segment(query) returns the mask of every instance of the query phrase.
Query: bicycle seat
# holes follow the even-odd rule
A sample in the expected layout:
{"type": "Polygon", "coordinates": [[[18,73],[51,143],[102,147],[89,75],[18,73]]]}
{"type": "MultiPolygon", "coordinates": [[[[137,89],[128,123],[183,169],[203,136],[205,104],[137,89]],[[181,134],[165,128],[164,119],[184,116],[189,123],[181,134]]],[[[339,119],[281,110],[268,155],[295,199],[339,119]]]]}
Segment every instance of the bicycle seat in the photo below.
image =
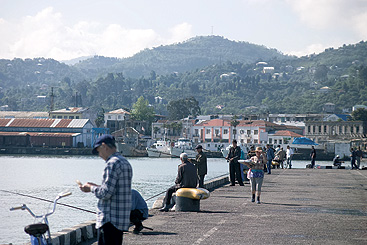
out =
{"type": "Polygon", "coordinates": [[[47,224],[41,223],[35,223],[37,224],[32,224],[25,227],[24,229],[27,234],[35,236],[35,237],[40,236],[46,232],[49,228],[47,224]]]}

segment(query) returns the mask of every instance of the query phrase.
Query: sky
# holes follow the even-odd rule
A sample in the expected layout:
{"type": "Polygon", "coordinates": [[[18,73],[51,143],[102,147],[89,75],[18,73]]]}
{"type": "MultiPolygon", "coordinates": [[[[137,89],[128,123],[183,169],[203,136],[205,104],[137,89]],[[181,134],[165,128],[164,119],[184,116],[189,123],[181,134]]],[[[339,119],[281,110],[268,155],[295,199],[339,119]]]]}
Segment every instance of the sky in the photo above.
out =
{"type": "Polygon", "coordinates": [[[23,58],[52,58],[60,61],[86,56],[97,55],[122,58],[131,56],[144,49],[181,42],[196,36],[218,35],[233,41],[244,41],[276,49],[285,54],[300,56],[321,52],[328,48],[337,48],[345,44],[353,44],[367,39],[367,0],[179,0],[14,0],[0,0],[0,58],[4,59],[23,58]]]}

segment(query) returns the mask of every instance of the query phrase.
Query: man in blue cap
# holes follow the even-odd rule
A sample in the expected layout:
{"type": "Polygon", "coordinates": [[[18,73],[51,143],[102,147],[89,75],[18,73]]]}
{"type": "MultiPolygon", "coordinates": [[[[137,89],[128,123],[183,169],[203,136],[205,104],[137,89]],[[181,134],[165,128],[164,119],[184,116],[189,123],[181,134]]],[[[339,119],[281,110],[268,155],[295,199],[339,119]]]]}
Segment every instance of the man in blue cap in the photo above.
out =
{"type": "Polygon", "coordinates": [[[99,185],[89,182],[79,187],[84,192],[92,192],[99,199],[97,209],[96,229],[98,230],[98,244],[122,244],[123,238],[123,232],[128,230],[130,222],[130,216],[132,201],[131,183],[132,179],[132,168],[130,164],[116,149],[115,138],[111,135],[103,135],[96,140],[93,148],[92,153],[97,154],[106,161],[106,165],[103,176],[102,184],[99,185]]]}

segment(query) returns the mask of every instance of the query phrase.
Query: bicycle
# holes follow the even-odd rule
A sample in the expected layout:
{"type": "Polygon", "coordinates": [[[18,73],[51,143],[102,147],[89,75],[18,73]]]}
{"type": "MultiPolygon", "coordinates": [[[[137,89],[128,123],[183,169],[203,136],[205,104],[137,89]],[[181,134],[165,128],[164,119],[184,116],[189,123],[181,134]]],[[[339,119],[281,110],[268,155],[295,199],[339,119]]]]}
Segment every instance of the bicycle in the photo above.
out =
{"type": "Polygon", "coordinates": [[[58,194],[53,203],[53,207],[51,211],[43,215],[36,215],[32,212],[30,208],[28,208],[25,203],[21,206],[15,207],[10,208],[10,211],[19,210],[26,210],[36,219],[41,219],[40,223],[36,223],[28,225],[24,228],[25,232],[30,235],[31,244],[34,245],[45,245],[52,244],[51,234],[50,231],[49,227],[48,218],[47,217],[51,215],[55,212],[57,201],[62,198],[68,196],[72,194],[71,192],[63,192],[59,194],[58,194]],[[46,235],[47,232],[47,237],[46,235]]]}

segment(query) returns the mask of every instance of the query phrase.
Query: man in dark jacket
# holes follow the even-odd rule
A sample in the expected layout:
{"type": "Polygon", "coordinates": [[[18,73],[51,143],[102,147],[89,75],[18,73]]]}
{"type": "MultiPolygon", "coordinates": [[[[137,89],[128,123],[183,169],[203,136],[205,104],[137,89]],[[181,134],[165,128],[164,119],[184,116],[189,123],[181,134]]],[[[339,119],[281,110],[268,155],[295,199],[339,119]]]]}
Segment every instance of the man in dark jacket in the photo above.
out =
{"type": "Polygon", "coordinates": [[[207,173],[207,158],[206,154],[202,151],[202,146],[197,144],[196,149],[198,153],[195,159],[189,159],[190,162],[194,164],[197,168],[197,174],[199,178],[199,186],[200,188],[204,188],[204,178],[207,173]]]}
{"type": "Polygon", "coordinates": [[[232,142],[232,147],[230,147],[228,154],[226,158],[229,162],[230,179],[231,185],[232,186],[236,185],[235,184],[235,182],[236,178],[240,186],[244,186],[241,175],[240,165],[241,164],[237,161],[240,160],[241,154],[241,149],[238,145],[237,147],[237,142],[238,141],[234,140],[232,142]]]}
{"type": "Polygon", "coordinates": [[[314,168],[315,167],[316,153],[316,148],[315,150],[314,146],[312,146],[311,153],[310,152],[311,159],[311,163],[310,168],[314,168]]]}
{"type": "Polygon", "coordinates": [[[275,157],[274,150],[268,143],[266,146],[267,150],[266,148],[267,165],[267,173],[270,174],[271,174],[272,161],[274,158],[275,157]]]}
{"type": "Polygon", "coordinates": [[[178,173],[175,181],[175,185],[170,187],[167,191],[163,202],[164,204],[163,208],[159,210],[163,212],[168,212],[172,195],[174,193],[180,188],[196,188],[198,182],[197,173],[197,167],[188,161],[188,157],[186,153],[182,153],[180,156],[180,159],[182,163],[178,166],[178,173]]]}

